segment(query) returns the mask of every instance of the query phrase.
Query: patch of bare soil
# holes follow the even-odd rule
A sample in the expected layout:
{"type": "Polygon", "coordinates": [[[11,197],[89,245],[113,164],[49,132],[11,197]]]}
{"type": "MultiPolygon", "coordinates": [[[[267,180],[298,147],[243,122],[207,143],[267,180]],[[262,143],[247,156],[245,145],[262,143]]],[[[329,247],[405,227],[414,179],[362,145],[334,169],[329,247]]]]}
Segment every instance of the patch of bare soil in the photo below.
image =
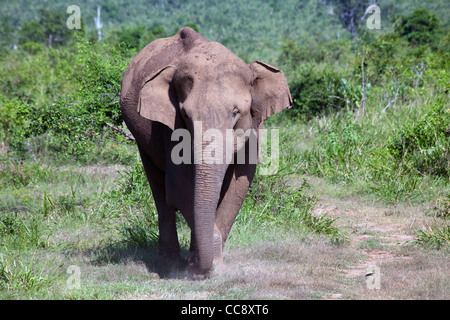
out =
{"type": "Polygon", "coordinates": [[[414,236],[402,233],[400,228],[384,227],[380,227],[373,224],[369,225],[363,226],[365,234],[359,234],[354,229],[350,236],[350,245],[360,249],[361,254],[365,257],[361,261],[351,267],[346,273],[347,277],[369,276],[370,271],[372,266],[380,267],[383,263],[398,260],[410,259],[410,257],[396,254],[396,247],[414,239],[414,236]],[[371,243],[376,248],[370,248],[371,243]],[[368,248],[364,248],[364,243],[368,248]]]}
{"type": "Polygon", "coordinates": [[[340,286],[341,293],[327,293],[324,297],[328,299],[341,299],[345,298],[356,299],[448,299],[450,295],[450,268],[448,264],[448,253],[426,250],[410,244],[415,237],[415,231],[430,218],[425,216],[426,207],[405,205],[392,207],[358,198],[339,199],[323,197],[316,209],[316,213],[339,219],[335,222],[350,235],[347,249],[357,252],[357,259],[351,261],[343,270],[343,280],[348,286],[340,286]]]}
{"type": "Polygon", "coordinates": [[[406,243],[414,238],[410,231],[404,224],[404,219],[388,219],[389,214],[389,209],[373,207],[371,213],[371,208],[366,205],[361,205],[361,203],[355,199],[341,200],[337,203],[341,208],[331,203],[334,199],[326,199],[323,204],[316,207],[316,214],[323,214],[341,219],[341,225],[349,234],[349,246],[359,251],[363,258],[346,270],[346,277],[357,277],[366,276],[370,272],[371,266],[381,266],[383,262],[408,259],[411,257],[395,254],[399,246],[406,243]],[[382,216],[381,220],[376,218],[382,216]],[[351,225],[349,227],[344,224],[351,225]]]}
{"type": "Polygon", "coordinates": [[[295,237],[274,243],[266,242],[243,248],[228,250],[228,262],[234,271],[226,276],[228,282],[233,284],[243,290],[251,290],[253,298],[298,299],[330,299],[334,300],[351,299],[448,299],[450,295],[450,267],[448,253],[423,249],[410,243],[415,237],[415,230],[422,224],[426,224],[425,207],[406,205],[394,207],[356,197],[344,199],[331,198],[323,196],[314,210],[316,214],[325,214],[329,217],[338,218],[335,223],[348,234],[348,241],[342,245],[336,245],[316,239],[308,239],[296,240],[295,237]]]}

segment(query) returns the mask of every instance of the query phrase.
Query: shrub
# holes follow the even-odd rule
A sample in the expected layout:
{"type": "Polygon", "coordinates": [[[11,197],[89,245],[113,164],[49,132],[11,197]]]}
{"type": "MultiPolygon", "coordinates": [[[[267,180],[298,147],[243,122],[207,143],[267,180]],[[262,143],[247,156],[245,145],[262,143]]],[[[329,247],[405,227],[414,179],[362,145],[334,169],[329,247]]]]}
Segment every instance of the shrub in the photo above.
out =
{"type": "Polygon", "coordinates": [[[436,40],[436,33],[439,27],[439,20],[434,14],[423,8],[419,8],[414,10],[412,14],[408,16],[393,16],[394,24],[394,29],[400,36],[404,37],[414,46],[432,43],[436,40]]]}
{"type": "Polygon", "coordinates": [[[78,46],[78,61],[79,69],[72,75],[78,88],[75,102],[79,115],[88,114],[91,120],[101,124],[108,122],[118,126],[122,124],[122,121],[119,102],[119,97],[121,89],[122,76],[128,65],[134,52],[127,49],[119,45],[115,47],[105,44],[101,45],[97,45],[84,41],[79,41],[78,46]]]}
{"type": "Polygon", "coordinates": [[[450,110],[448,106],[444,106],[444,101],[442,100],[434,105],[429,112],[424,115],[424,117],[415,123],[411,122],[406,123],[388,142],[387,148],[398,164],[422,174],[428,174],[436,176],[450,177],[450,110]]]}
{"type": "Polygon", "coordinates": [[[58,97],[51,102],[40,102],[25,104],[11,108],[15,112],[10,112],[2,106],[2,113],[8,111],[9,117],[2,121],[2,127],[7,129],[18,123],[14,136],[7,141],[14,149],[24,153],[24,140],[46,135],[46,145],[52,153],[63,160],[72,159],[83,162],[90,161],[99,142],[109,136],[116,138],[125,135],[120,128],[123,124],[119,103],[122,75],[129,62],[130,51],[122,48],[105,45],[102,46],[80,41],[78,50],[76,54],[77,66],[73,67],[71,79],[76,88],[75,92],[58,97]]]}
{"type": "Polygon", "coordinates": [[[318,67],[312,64],[304,64],[299,69],[295,78],[291,81],[289,85],[294,104],[291,112],[304,119],[310,119],[315,116],[320,115],[327,114],[333,111],[338,111],[342,109],[352,110],[359,107],[363,92],[361,86],[354,83],[345,78],[343,74],[333,69],[328,65],[318,67]]]}

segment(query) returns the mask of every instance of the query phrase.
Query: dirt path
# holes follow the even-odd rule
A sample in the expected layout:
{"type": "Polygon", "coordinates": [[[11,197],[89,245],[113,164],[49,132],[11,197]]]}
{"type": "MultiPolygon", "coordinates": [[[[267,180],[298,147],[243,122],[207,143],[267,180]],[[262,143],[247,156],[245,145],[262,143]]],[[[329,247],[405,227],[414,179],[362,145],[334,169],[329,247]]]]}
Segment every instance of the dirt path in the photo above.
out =
{"type": "Polygon", "coordinates": [[[368,276],[372,266],[381,266],[384,262],[407,259],[410,257],[404,256],[400,256],[396,254],[400,246],[409,242],[414,239],[412,227],[416,219],[408,226],[406,218],[400,219],[392,217],[400,215],[400,210],[387,209],[381,208],[373,208],[366,206],[362,206],[352,199],[338,201],[338,204],[346,209],[342,209],[332,203],[335,199],[331,200],[327,199],[323,205],[319,205],[316,209],[316,214],[325,214],[332,217],[336,217],[341,220],[341,226],[349,235],[349,246],[358,250],[365,257],[346,271],[346,277],[368,276]]]}
{"type": "Polygon", "coordinates": [[[430,251],[412,245],[411,242],[415,237],[416,228],[426,225],[431,218],[424,215],[428,208],[424,206],[401,205],[394,207],[358,198],[336,199],[323,196],[316,209],[316,214],[323,214],[339,219],[335,222],[349,234],[348,250],[357,252],[358,259],[350,263],[343,269],[344,277],[350,280],[348,288],[339,287],[343,293],[332,293],[325,295],[325,298],[332,299],[354,298],[359,299],[391,299],[450,298],[450,287],[448,259],[448,254],[430,251]]]}

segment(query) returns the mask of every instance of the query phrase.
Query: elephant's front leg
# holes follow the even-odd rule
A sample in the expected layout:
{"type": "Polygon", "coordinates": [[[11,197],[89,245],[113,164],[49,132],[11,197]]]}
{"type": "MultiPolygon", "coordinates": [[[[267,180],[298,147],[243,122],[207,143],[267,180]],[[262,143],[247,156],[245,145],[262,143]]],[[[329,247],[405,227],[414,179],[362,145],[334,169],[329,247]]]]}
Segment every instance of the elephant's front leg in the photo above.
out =
{"type": "Polygon", "coordinates": [[[223,264],[223,257],[222,253],[225,242],[228,237],[229,233],[237,215],[242,205],[256,170],[256,164],[234,164],[230,165],[226,174],[222,188],[220,201],[216,213],[214,231],[215,264],[220,268],[223,264]]]}
{"type": "Polygon", "coordinates": [[[165,192],[165,174],[160,170],[157,167],[148,155],[140,149],[140,152],[144,168],[149,181],[158,214],[159,236],[159,254],[162,259],[171,262],[180,260],[180,249],[176,227],[176,223],[175,208],[167,204],[165,192]]]}

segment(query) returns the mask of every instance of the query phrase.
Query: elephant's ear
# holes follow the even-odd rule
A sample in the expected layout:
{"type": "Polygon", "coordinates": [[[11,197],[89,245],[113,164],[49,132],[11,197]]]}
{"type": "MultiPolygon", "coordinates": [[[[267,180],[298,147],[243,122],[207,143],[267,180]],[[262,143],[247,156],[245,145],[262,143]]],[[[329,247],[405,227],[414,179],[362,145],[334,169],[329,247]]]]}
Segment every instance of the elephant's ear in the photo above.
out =
{"type": "Polygon", "coordinates": [[[253,124],[254,128],[258,128],[261,122],[266,118],[287,108],[291,107],[293,103],[287,83],[283,72],[276,68],[260,61],[253,61],[249,66],[253,72],[252,95],[252,109],[253,124]]]}
{"type": "Polygon", "coordinates": [[[177,104],[177,100],[174,89],[171,86],[171,82],[176,68],[170,66],[166,66],[157,72],[147,80],[141,88],[139,96],[138,108],[138,112],[141,116],[150,120],[159,122],[174,130],[177,116],[177,112],[176,108],[177,104]]]}

